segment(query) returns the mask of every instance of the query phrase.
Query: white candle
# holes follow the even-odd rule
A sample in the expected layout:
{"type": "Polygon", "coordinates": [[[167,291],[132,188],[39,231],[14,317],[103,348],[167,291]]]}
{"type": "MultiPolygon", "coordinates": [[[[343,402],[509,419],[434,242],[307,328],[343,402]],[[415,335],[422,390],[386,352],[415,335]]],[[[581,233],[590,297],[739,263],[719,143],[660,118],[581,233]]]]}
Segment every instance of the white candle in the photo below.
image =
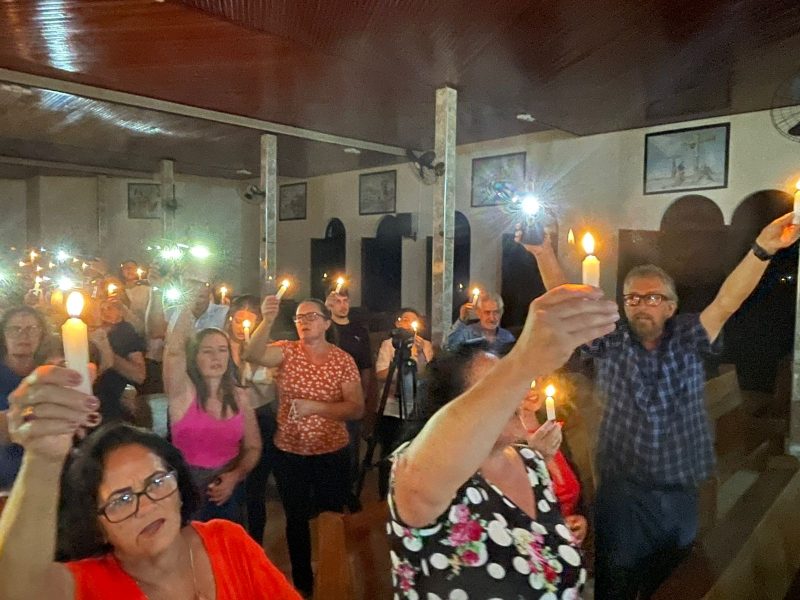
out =
{"type": "Polygon", "coordinates": [[[143,276],[144,270],[138,267],[136,271],[138,279],[141,280],[143,276]]]}
{"type": "Polygon", "coordinates": [[[227,295],[228,290],[226,286],[221,286],[220,289],[220,300],[221,304],[225,304],[226,293],[227,295]]]}
{"type": "Polygon", "coordinates": [[[250,333],[252,324],[250,320],[246,319],[242,322],[243,331],[244,335],[244,340],[247,345],[250,341],[250,333]]]}
{"type": "Polygon", "coordinates": [[[554,421],[556,417],[554,402],[555,387],[552,385],[548,385],[545,390],[546,398],[545,404],[546,408],[547,418],[550,421],[554,421]]]}
{"type": "Polygon", "coordinates": [[[109,283],[107,287],[107,292],[108,296],[112,296],[116,294],[117,289],[117,285],[113,283],[109,283]]]}
{"type": "Polygon", "coordinates": [[[286,292],[290,286],[290,283],[288,279],[284,279],[281,285],[276,294],[276,298],[280,300],[286,292]]]}
{"type": "Polygon", "coordinates": [[[582,239],[583,248],[587,255],[583,261],[582,266],[582,281],[584,285],[599,287],[600,283],[600,261],[594,254],[594,248],[595,244],[593,236],[587,232],[582,239]]]}
{"type": "Polygon", "coordinates": [[[67,311],[70,316],[62,327],[62,338],[65,361],[69,368],[81,374],[82,380],[80,385],[76,389],[87,394],[92,393],[88,367],[89,358],[87,326],[80,318],[84,302],[81,292],[74,291],[67,298],[67,311]]]}
{"type": "Polygon", "coordinates": [[[337,279],[337,285],[335,289],[335,294],[340,294],[343,286],[345,282],[345,280],[342,276],[337,279]]]}
{"type": "Polygon", "coordinates": [[[476,306],[480,295],[480,289],[476,287],[472,291],[472,304],[476,306]]]}
{"type": "Polygon", "coordinates": [[[796,184],[796,191],[794,195],[794,203],[793,208],[794,212],[793,223],[794,225],[800,224],[800,178],[796,184]]]}
{"type": "Polygon", "coordinates": [[[416,335],[419,325],[417,321],[413,321],[411,325],[412,329],[416,335]]]}

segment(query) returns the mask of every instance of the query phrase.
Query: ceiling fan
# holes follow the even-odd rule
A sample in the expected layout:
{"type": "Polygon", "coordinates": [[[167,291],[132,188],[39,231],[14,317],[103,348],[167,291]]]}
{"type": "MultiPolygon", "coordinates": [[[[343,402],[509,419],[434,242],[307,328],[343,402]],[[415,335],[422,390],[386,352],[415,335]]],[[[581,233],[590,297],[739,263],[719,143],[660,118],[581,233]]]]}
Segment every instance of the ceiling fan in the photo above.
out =
{"type": "Polygon", "coordinates": [[[773,96],[771,114],[772,124],[784,137],[800,143],[800,72],[797,72],[780,84],[773,96]]]}

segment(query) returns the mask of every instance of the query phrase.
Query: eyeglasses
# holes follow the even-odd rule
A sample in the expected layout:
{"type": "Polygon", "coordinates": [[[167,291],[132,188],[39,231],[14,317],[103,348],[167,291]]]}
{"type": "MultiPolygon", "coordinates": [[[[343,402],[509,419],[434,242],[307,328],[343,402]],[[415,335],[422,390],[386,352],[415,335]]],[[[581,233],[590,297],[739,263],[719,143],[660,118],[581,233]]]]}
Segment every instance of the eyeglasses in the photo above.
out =
{"type": "Polygon", "coordinates": [[[29,336],[34,336],[39,334],[42,330],[39,325],[24,326],[26,327],[18,326],[8,326],[3,330],[8,337],[17,338],[23,335],[29,336]]]}
{"type": "Polygon", "coordinates": [[[638,306],[643,300],[646,306],[658,306],[664,301],[671,301],[670,297],[662,294],[654,293],[641,295],[631,293],[633,294],[625,294],[623,298],[626,306],[638,306]]]}
{"type": "Polygon", "coordinates": [[[325,319],[326,317],[320,313],[316,312],[297,314],[293,317],[293,321],[296,323],[304,322],[309,323],[313,322],[320,318],[325,319]]]}
{"type": "Polygon", "coordinates": [[[162,500],[175,493],[178,489],[177,473],[173,470],[166,473],[157,473],[150,477],[142,492],[124,491],[112,496],[103,506],[98,509],[97,514],[104,516],[111,523],[118,523],[132,517],[138,512],[141,496],[143,495],[155,502],[162,500]]]}

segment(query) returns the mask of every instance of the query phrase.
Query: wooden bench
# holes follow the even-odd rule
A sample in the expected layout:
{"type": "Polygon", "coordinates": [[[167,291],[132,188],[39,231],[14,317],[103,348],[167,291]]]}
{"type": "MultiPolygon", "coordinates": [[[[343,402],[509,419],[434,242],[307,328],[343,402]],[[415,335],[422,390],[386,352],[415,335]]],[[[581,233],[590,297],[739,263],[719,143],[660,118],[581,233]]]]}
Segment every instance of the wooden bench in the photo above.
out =
{"type": "Polygon", "coordinates": [[[392,597],[390,548],[386,528],[389,512],[387,502],[376,502],[364,506],[363,510],[355,514],[323,513],[318,517],[317,527],[319,536],[314,600],[374,600],[392,597]]]}

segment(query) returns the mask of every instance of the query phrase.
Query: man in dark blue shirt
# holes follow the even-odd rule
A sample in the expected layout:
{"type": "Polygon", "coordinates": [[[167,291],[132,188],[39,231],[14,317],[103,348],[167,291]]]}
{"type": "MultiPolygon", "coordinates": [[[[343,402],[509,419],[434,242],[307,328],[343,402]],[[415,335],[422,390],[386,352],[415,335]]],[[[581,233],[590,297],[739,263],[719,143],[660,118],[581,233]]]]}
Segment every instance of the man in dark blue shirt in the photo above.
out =
{"type": "MultiPolygon", "coordinates": [[[[726,279],[713,302],[699,314],[676,315],[678,300],[673,279],[660,268],[650,265],[636,267],[626,276],[623,287],[626,323],[580,350],[580,357],[592,363],[596,391],[604,409],[598,435],[596,463],[600,479],[595,500],[596,551],[595,572],[595,599],[600,600],[631,600],[649,598],[687,554],[697,534],[698,486],[714,472],[713,442],[703,396],[704,376],[702,355],[716,350],[715,344],[724,325],[756,287],[772,255],[798,241],[800,228],[792,223],[792,212],[764,227],[746,256],[726,279]]],[[[536,257],[547,289],[566,282],[549,243],[541,246],[525,246],[536,257]]]]}

